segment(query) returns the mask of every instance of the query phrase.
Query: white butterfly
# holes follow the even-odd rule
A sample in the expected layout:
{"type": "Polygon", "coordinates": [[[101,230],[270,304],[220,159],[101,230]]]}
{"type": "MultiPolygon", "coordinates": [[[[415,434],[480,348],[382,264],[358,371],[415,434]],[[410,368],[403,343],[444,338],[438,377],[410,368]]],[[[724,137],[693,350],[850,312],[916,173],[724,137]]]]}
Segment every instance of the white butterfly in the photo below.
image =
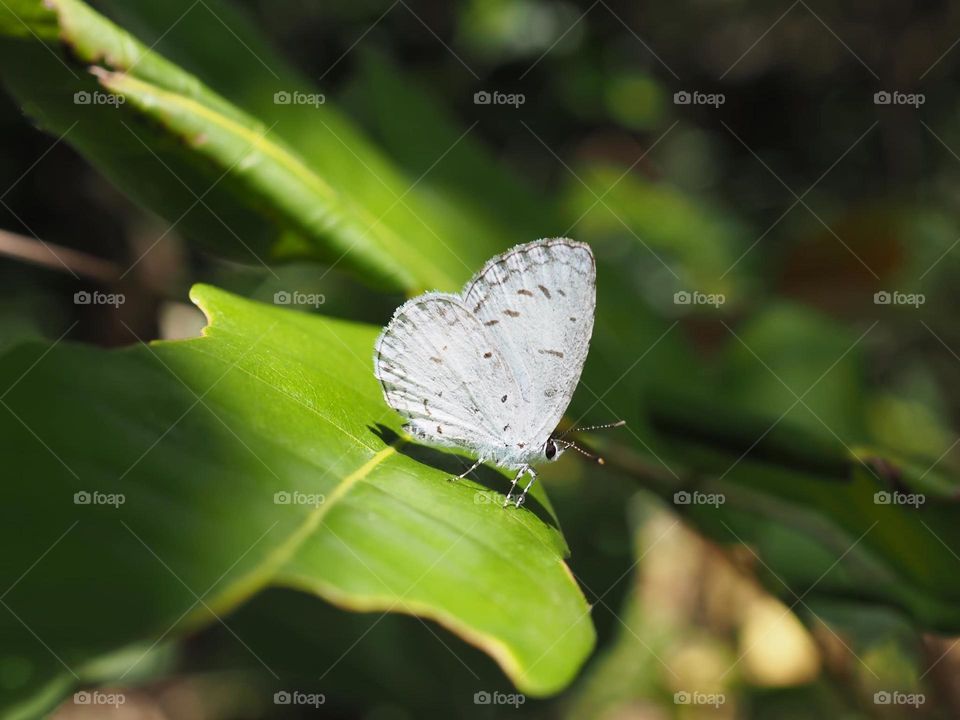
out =
{"type": "Polygon", "coordinates": [[[380,380],[386,402],[409,421],[405,427],[413,436],[435,445],[465,447],[479,458],[460,478],[487,460],[518,471],[504,505],[508,504],[519,479],[526,473],[531,477],[517,503],[519,507],[537,476],[530,464],[555,459],[572,444],[553,435],[578,383],[588,350],[594,322],[596,277],[594,256],[588,245],[565,238],[543,239],[516,247],[488,261],[459,294],[428,292],[401,305],[377,340],[374,359],[376,377],[380,380]]]}

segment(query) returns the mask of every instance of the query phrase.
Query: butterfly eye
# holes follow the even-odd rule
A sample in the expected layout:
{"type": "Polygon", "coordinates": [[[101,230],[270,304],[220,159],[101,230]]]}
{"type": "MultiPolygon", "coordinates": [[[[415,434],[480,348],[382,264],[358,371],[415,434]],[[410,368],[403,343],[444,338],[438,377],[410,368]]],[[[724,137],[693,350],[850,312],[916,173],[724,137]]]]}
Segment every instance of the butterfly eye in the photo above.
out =
{"type": "Polygon", "coordinates": [[[557,452],[557,448],[555,444],[552,440],[548,440],[545,446],[545,455],[547,460],[553,460],[556,456],[557,452]]]}

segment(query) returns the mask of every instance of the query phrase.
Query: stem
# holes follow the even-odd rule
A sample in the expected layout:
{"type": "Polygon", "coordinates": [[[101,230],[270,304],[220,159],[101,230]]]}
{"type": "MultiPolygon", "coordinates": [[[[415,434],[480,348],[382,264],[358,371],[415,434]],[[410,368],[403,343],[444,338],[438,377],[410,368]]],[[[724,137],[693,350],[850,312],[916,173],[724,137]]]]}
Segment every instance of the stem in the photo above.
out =
{"type": "Polygon", "coordinates": [[[106,283],[116,281],[120,274],[119,268],[113,263],[79,251],[0,229],[0,255],[5,255],[37,265],[106,283]]]}

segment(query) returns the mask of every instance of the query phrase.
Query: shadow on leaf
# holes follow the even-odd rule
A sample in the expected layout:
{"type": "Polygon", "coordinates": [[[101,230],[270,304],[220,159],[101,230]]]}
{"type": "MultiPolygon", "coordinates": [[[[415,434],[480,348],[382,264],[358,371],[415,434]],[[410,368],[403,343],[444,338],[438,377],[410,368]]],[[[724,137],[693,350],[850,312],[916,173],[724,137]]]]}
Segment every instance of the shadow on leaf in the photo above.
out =
{"type": "MultiPolygon", "coordinates": [[[[396,447],[397,452],[443,472],[452,478],[468,469],[473,461],[453,453],[447,452],[403,438],[395,431],[380,423],[375,426],[368,426],[369,430],[386,444],[396,447]]],[[[493,492],[505,495],[513,479],[486,465],[480,465],[465,478],[483,486],[493,492]]],[[[529,493],[522,508],[530,511],[546,524],[556,527],[556,523],[550,513],[533,495],[529,493]]],[[[518,485],[517,492],[521,490],[521,486],[528,478],[524,478],[518,485]]],[[[512,507],[508,510],[517,510],[512,507]]]]}

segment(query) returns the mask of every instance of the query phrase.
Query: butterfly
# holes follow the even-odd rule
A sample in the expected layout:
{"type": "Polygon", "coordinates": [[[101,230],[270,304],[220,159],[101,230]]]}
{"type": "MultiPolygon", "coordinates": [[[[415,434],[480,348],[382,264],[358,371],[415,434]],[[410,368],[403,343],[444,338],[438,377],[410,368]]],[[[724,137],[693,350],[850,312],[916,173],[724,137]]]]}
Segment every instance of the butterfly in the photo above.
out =
{"type": "Polygon", "coordinates": [[[487,460],[517,472],[503,506],[508,505],[519,480],[525,475],[531,477],[515,504],[519,507],[538,476],[532,464],[555,460],[569,447],[580,449],[554,432],[575,391],[586,359],[593,330],[596,299],[595,257],[587,244],[564,238],[542,239],[515,247],[489,260],[458,294],[427,292],[400,305],[376,342],[374,359],[375,375],[381,383],[386,403],[406,419],[405,431],[428,444],[468,449],[478,459],[460,478],[487,460]]]}

